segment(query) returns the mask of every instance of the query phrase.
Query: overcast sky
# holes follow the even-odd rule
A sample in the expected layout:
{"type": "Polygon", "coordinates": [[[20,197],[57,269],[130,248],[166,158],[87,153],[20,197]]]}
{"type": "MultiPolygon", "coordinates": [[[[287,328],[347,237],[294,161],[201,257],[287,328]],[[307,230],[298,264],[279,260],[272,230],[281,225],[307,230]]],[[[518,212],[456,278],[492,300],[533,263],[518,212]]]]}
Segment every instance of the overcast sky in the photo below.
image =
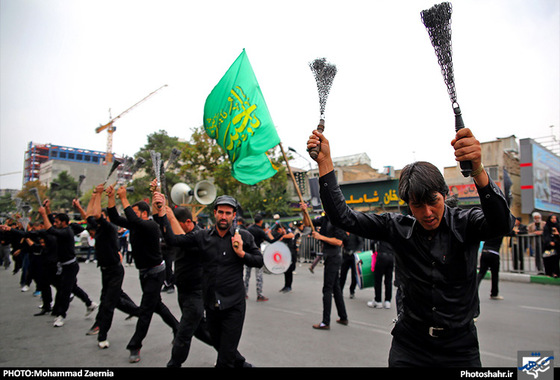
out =
{"type": "MultiPolygon", "coordinates": [[[[339,67],[326,106],[326,135],[331,142],[334,157],[367,152],[375,169],[390,165],[397,169],[414,160],[428,160],[441,168],[455,164],[450,142],[455,134],[453,113],[436,57],[419,14],[436,3],[428,0],[378,1],[285,0],[281,2],[256,1],[0,0],[0,188],[21,188],[24,153],[30,141],[103,151],[107,150],[107,132],[96,134],[94,128],[109,121],[109,108],[114,117],[162,85],[169,85],[117,121],[112,150],[119,155],[132,155],[145,145],[147,135],[164,128],[169,135],[189,140],[192,128],[202,125],[204,102],[210,91],[245,47],[283,144],[305,155],[306,139],[319,120],[319,104],[315,81],[307,63],[322,56],[339,67]]],[[[521,139],[557,135],[560,128],[559,0],[463,0],[453,2],[452,28],[453,58],[457,95],[466,124],[481,142],[514,135],[521,139]]]]}

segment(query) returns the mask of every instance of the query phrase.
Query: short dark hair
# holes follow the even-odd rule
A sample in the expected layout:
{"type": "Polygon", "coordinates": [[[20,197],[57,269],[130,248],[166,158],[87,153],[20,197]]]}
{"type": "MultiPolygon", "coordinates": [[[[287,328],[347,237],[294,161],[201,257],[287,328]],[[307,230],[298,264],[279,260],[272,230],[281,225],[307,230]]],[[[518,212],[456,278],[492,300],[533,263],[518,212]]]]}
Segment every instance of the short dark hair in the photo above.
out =
{"type": "Polygon", "coordinates": [[[64,222],[69,223],[70,220],[68,215],[65,213],[58,213],[57,215],[56,213],[55,219],[57,219],[61,222],[64,222]]]}
{"type": "Polygon", "coordinates": [[[137,207],[141,212],[145,212],[144,211],[148,213],[149,216],[150,212],[150,207],[147,202],[143,201],[138,201],[132,205],[132,208],[137,207]]]}
{"type": "Polygon", "coordinates": [[[190,219],[191,221],[192,219],[192,214],[190,210],[186,207],[181,206],[174,208],[173,212],[176,218],[179,222],[183,222],[183,223],[190,219]]]}
{"type": "Polygon", "coordinates": [[[256,214],[254,218],[254,222],[257,223],[258,223],[263,220],[263,216],[260,214],[256,214]]]}
{"type": "Polygon", "coordinates": [[[428,203],[433,200],[434,193],[439,193],[446,197],[449,191],[448,187],[439,169],[429,162],[420,161],[405,166],[402,170],[399,181],[399,196],[404,202],[408,203],[412,200],[421,203],[428,203]]]}

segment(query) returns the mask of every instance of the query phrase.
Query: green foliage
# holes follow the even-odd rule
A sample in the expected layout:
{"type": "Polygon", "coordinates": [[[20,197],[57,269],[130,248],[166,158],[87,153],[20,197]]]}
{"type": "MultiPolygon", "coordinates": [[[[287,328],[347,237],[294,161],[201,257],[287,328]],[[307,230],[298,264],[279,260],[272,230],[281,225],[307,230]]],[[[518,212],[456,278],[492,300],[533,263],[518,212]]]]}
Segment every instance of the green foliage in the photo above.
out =
{"type": "MultiPolygon", "coordinates": [[[[153,150],[160,153],[166,163],[174,147],[181,151],[181,155],[168,169],[164,175],[167,189],[168,196],[174,184],[184,182],[193,189],[198,181],[209,180],[217,187],[217,195],[227,194],[236,198],[241,206],[244,218],[251,218],[257,213],[262,213],[269,217],[276,213],[285,215],[290,213],[288,196],[286,191],[288,178],[283,157],[278,147],[270,150],[267,155],[278,172],[274,176],[251,186],[238,181],[231,175],[231,165],[224,152],[215,141],[208,136],[202,126],[192,129],[191,139],[187,142],[179,141],[179,138],[168,136],[167,131],[161,130],[148,135],[146,145],[135,154],[135,159],[142,157],[147,161],[135,175],[133,181],[126,186],[133,189],[127,196],[131,204],[137,201],[151,199],[150,184],[155,177],[150,151],[153,150]]],[[[38,181],[28,182],[18,195],[25,202],[29,203],[34,211],[39,206],[35,197],[29,190],[34,187],[38,188],[41,199],[50,198],[52,212],[60,211],[73,212],[72,201],[77,195],[77,181],[63,171],[53,182],[49,190],[38,181]]],[[[0,200],[0,211],[14,210],[16,204],[7,198],[0,200]]],[[[88,189],[80,198],[83,208],[86,208],[93,189],[88,189]]],[[[211,204],[202,212],[213,216],[211,204]]],[[[102,205],[106,205],[106,197],[103,197],[102,205]]]]}

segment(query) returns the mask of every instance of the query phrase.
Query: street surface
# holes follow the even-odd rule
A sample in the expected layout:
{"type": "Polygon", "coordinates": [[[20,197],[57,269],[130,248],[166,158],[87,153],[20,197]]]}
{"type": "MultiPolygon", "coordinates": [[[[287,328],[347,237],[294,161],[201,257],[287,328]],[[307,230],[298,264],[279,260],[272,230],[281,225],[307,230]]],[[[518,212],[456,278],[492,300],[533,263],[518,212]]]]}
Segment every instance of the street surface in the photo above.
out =
{"type": "MultiPolygon", "coordinates": [[[[270,300],[266,302],[256,302],[255,272],[252,272],[245,324],[239,350],[255,367],[386,367],[391,341],[392,320],[396,315],[394,301],[389,310],[368,308],[365,303],[373,298],[373,288],[357,289],[355,298],[350,300],[347,283],[344,292],[350,323],[347,327],[334,322],[337,317],[334,303],[330,331],[314,330],[311,325],[321,322],[322,308],[322,264],[317,265],[314,274],[309,273],[308,264],[304,263],[297,267],[292,292],[287,294],[279,293],[283,285],[283,275],[264,274],[264,293],[270,300]]],[[[0,274],[0,368],[56,367],[105,368],[128,367],[165,367],[170,356],[172,333],[157,315],[153,317],[149,332],[141,352],[141,363],[129,364],[126,346],[134,330],[136,319],[125,320],[126,315],[117,310],[109,334],[110,348],[102,350],[97,347],[96,336],[85,336],[93,321],[95,313],[86,318],[84,305],[77,297],[71,303],[65,325],[54,329],[52,316],[33,316],[38,310],[40,298],[33,296],[32,291],[20,292],[19,276],[1,268],[0,274]]],[[[483,367],[517,368],[517,351],[536,350],[551,351],[560,356],[560,286],[506,281],[500,281],[500,294],[506,299],[499,301],[489,300],[490,280],[484,280],[480,287],[481,313],[477,323],[483,367]]],[[[99,302],[100,286],[100,273],[95,263],[80,263],[78,282],[94,301],[99,302]]],[[[213,367],[217,355],[213,349],[194,339],[185,367],[213,367]]],[[[126,273],[123,288],[136,303],[140,302],[140,290],[137,270],[133,267],[125,267],[126,273]]],[[[179,320],[180,316],[175,294],[162,293],[162,299],[179,320]]]]}

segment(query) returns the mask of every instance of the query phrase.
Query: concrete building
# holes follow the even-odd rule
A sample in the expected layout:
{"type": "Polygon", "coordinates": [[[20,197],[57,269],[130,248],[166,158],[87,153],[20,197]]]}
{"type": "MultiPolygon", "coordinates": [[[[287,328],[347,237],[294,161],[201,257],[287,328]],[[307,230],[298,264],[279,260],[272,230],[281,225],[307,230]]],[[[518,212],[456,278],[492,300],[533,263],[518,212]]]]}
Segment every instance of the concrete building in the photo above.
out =
{"type": "MultiPolygon", "coordinates": [[[[522,218],[524,224],[528,224],[531,211],[540,211],[544,214],[560,213],[560,156],[531,139],[521,139],[521,149],[514,135],[481,143],[484,165],[488,173],[510,200],[510,207],[513,214],[522,218]],[[542,178],[546,179],[544,187],[536,185],[542,178]],[[536,195],[542,193],[547,196],[536,195]]],[[[382,173],[372,167],[366,153],[333,159],[336,175],[348,205],[356,210],[376,213],[389,211],[396,212],[406,212],[406,206],[398,197],[398,178],[401,170],[394,171],[392,167],[386,167],[382,173]]],[[[459,165],[444,168],[443,175],[449,187],[450,196],[457,196],[459,207],[471,207],[479,205],[478,193],[472,179],[462,175],[459,165]]],[[[318,177],[317,168],[306,172],[298,169],[298,175],[303,183],[309,184],[302,196],[306,200],[312,199],[313,195],[308,190],[314,179],[318,177]]],[[[294,189],[291,194],[297,196],[294,189]]]]}
{"type": "MultiPolygon", "coordinates": [[[[498,138],[493,141],[481,143],[483,162],[486,170],[492,179],[511,200],[510,209],[514,215],[521,215],[520,171],[519,166],[519,146],[514,135],[503,138],[498,138]]],[[[458,196],[459,206],[466,207],[478,205],[480,204],[476,187],[470,177],[464,177],[461,172],[459,165],[444,168],[444,177],[450,189],[450,195],[458,196]]]]}
{"type": "MultiPolygon", "coordinates": [[[[80,175],[86,175],[80,187],[82,193],[86,192],[94,187],[98,184],[104,182],[110,168],[105,162],[106,152],[94,151],[85,149],[68,147],[58,145],[29,142],[28,147],[25,153],[23,183],[39,180],[45,186],[50,187],[51,183],[56,179],[61,172],[65,171],[78,182],[80,175]]],[[[128,175],[117,170],[113,177],[114,181],[118,178],[128,175]]]]}

